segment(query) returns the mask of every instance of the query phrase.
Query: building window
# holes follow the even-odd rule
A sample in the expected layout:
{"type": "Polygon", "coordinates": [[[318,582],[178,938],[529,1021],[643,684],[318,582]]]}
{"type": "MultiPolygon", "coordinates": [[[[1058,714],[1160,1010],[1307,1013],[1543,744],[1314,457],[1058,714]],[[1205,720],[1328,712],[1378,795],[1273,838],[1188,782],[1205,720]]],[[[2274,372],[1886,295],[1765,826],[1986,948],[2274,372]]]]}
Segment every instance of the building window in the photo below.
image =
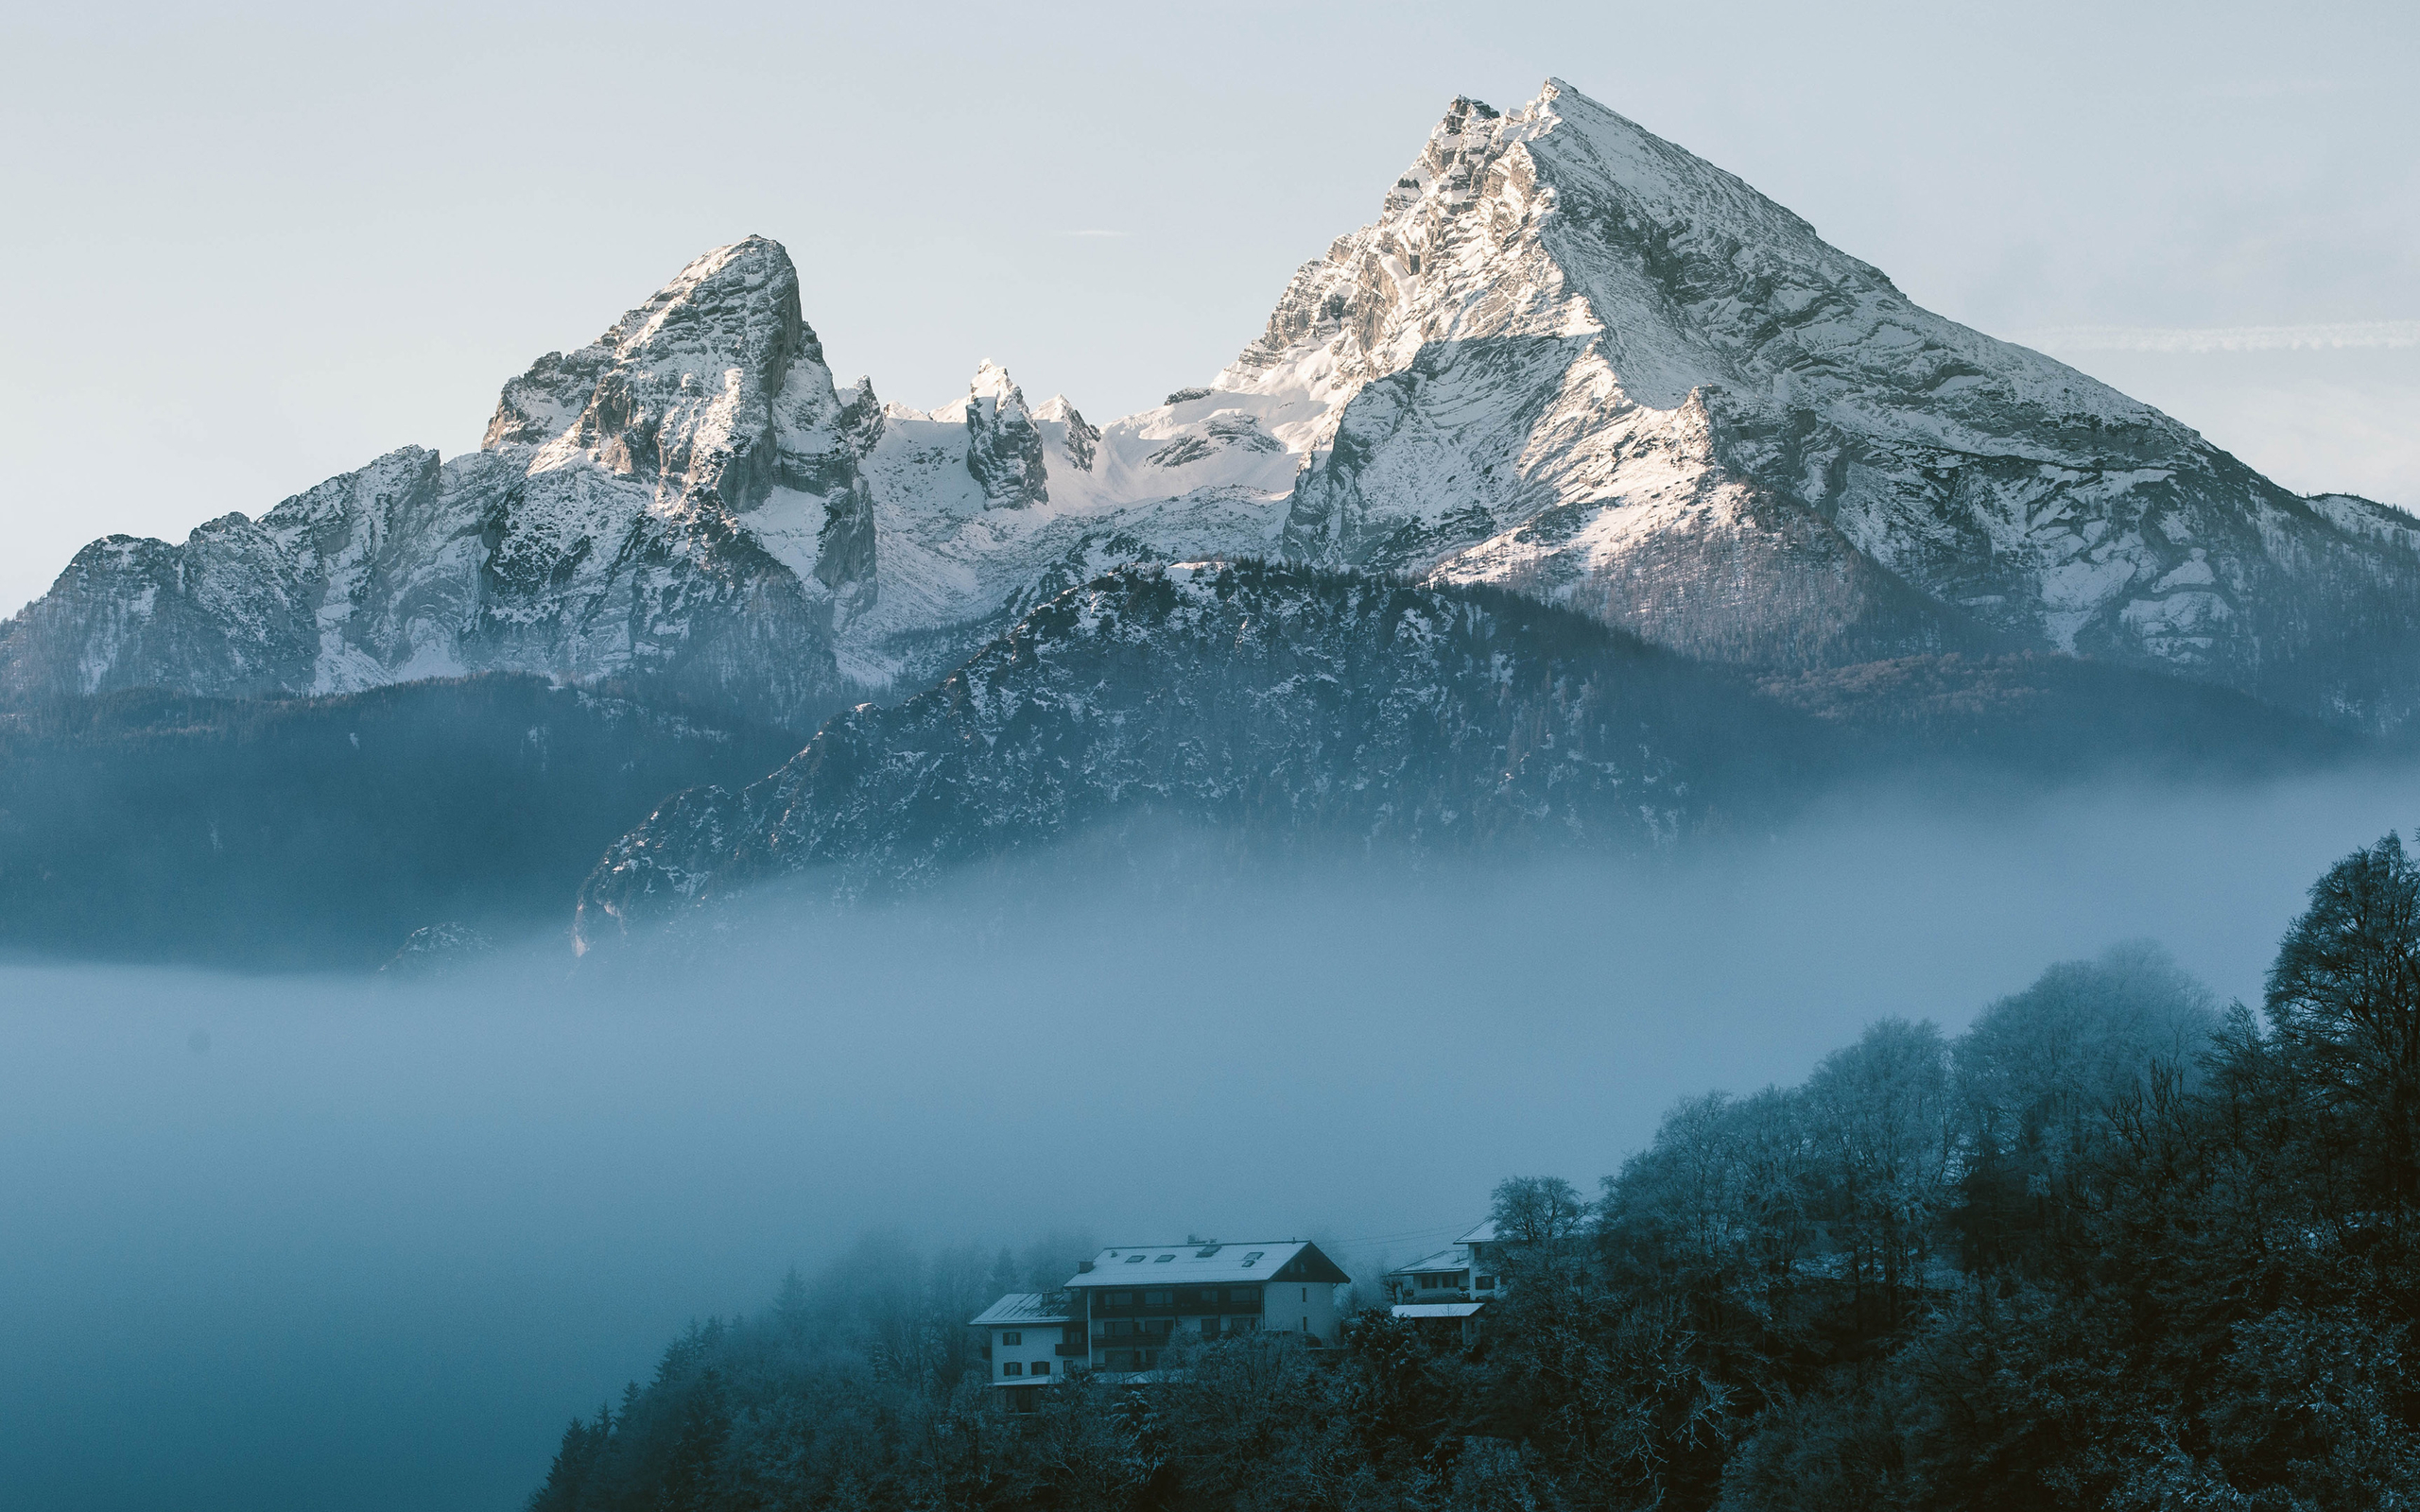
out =
{"type": "Polygon", "coordinates": [[[1129,1264],[1139,1263],[1145,1261],[1147,1257],[1141,1254],[1136,1254],[1127,1258],[1125,1263],[1129,1264]]]}
{"type": "Polygon", "coordinates": [[[1001,1336],[1001,1342],[1003,1346],[1016,1346],[1021,1345],[1022,1341],[1021,1332],[1015,1331],[1004,1331],[1001,1336]]]}
{"type": "Polygon", "coordinates": [[[1496,1279],[1492,1276],[1479,1276],[1477,1280],[1477,1289],[1484,1291],[1491,1291],[1495,1289],[1496,1284],[1496,1279]]]}
{"type": "Polygon", "coordinates": [[[1242,1263],[1247,1267],[1255,1263],[1264,1255],[1266,1251],[1253,1251],[1246,1254],[1242,1263]]]}
{"type": "Polygon", "coordinates": [[[1034,1376],[1047,1376],[1051,1370],[1051,1364],[1046,1361],[1036,1361],[1031,1364],[1030,1374],[1034,1376]]]}
{"type": "Polygon", "coordinates": [[[1134,1294],[1131,1292],[1114,1292],[1107,1297],[1107,1303],[1110,1307],[1132,1307],[1134,1294]]]}
{"type": "Polygon", "coordinates": [[[1216,1338],[1219,1331],[1219,1319],[1215,1316],[1207,1316],[1201,1319],[1201,1332],[1205,1338],[1216,1338]]]}
{"type": "Polygon", "coordinates": [[[1023,1375],[1024,1369],[1022,1363],[1014,1361],[1009,1361],[1002,1364],[1001,1372],[1004,1377],[1018,1377],[1023,1375]]]}
{"type": "Polygon", "coordinates": [[[1173,1254],[1164,1254],[1159,1256],[1154,1260],[1153,1263],[1170,1263],[1175,1258],[1173,1254]]]}
{"type": "Polygon", "coordinates": [[[1173,1297],[1171,1291],[1158,1290],[1143,1292],[1143,1303],[1146,1307],[1173,1306],[1173,1297]]]}
{"type": "Polygon", "coordinates": [[[1229,1288],[1227,1295],[1230,1305],[1255,1305],[1258,1299],[1258,1291],[1254,1288],[1229,1288]]]}

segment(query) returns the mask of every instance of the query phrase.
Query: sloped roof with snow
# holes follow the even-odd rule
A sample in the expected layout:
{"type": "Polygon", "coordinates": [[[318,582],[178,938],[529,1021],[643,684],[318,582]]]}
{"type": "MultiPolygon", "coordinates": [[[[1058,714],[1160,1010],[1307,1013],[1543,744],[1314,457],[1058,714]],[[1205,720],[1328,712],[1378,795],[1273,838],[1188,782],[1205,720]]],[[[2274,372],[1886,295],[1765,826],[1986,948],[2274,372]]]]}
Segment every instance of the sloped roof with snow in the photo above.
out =
{"type": "Polygon", "coordinates": [[[1351,1279],[1309,1241],[1289,1240],[1150,1246],[1122,1246],[1102,1250],[1093,1261],[1091,1269],[1069,1279],[1070,1288],[1213,1284],[1267,1281],[1274,1280],[1346,1282],[1351,1279]]]}
{"type": "Polygon", "coordinates": [[[1444,1249],[1393,1269],[1387,1273],[1391,1277],[1423,1273],[1459,1271],[1468,1267],[1469,1262],[1466,1251],[1458,1246],[1444,1249]]]}
{"type": "Polygon", "coordinates": [[[1027,1324],[1040,1325],[1074,1321],[1065,1293],[1011,1293],[1004,1296],[969,1322],[973,1327],[995,1327],[1027,1324]]]}

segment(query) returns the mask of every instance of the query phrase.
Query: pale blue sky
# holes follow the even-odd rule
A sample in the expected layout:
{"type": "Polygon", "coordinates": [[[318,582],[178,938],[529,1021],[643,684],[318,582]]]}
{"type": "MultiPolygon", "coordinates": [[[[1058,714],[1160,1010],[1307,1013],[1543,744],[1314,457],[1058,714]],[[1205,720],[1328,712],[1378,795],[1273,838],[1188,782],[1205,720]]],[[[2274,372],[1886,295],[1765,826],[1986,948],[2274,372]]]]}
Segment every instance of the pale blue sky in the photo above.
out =
{"type": "MultiPolygon", "coordinates": [[[[2410,5],[1619,6],[875,7],[847,6],[345,9],[292,6],[0,12],[0,271],[18,291],[0,390],[0,606],[38,593],[81,541],[114,530],[174,536],[229,508],[249,512],[401,443],[472,447],[502,381],[541,352],[583,342],[702,249],[754,232],[785,240],[803,269],[808,316],[844,378],[870,372],[881,395],[926,406],[951,398],[981,357],[1103,418],[1209,376],[1255,333],[1290,269],[1365,219],[1455,93],[1516,106],[1550,73],[1746,178],[1936,309],[2000,335],[2083,325],[2186,328],[2420,320],[2420,26],[2410,5]]],[[[2298,488],[2344,487],[2420,505],[2420,345],[2308,351],[2062,352],[2298,488]]]]}

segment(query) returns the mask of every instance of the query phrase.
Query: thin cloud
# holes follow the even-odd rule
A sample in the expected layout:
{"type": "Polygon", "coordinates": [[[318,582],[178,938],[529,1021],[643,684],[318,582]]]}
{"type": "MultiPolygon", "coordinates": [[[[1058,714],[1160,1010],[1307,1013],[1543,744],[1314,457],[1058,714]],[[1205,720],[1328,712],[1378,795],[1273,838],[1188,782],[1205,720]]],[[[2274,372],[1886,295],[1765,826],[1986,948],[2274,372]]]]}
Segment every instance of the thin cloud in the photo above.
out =
{"type": "Polygon", "coordinates": [[[2047,352],[2119,352],[2193,353],[2306,350],[2392,349],[2420,346],[2420,320],[2383,320],[2325,324],[2195,328],[2079,326],[2045,328],[2016,334],[2015,340],[2047,352]]]}

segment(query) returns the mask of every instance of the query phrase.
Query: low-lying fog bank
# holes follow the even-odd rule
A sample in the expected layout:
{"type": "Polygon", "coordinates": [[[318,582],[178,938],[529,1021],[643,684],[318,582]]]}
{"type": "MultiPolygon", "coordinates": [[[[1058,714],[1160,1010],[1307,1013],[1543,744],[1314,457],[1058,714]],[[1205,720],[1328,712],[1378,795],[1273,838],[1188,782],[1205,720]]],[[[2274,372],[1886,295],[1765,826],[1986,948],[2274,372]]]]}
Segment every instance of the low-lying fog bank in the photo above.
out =
{"type": "Polygon", "coordinates": [[[910,904],[785,928],[769,945],[736,928],[678,968],[572,969],[559,944],[486,963],[475,976],[426,985],[28,966],[0,967],[0,1482],[21,1504],[100,1508],[513,1508],[539,1480],[565,1418],[618,1391],[690,1317],[759,1306],[789,1263],[823,1261],[870,1226],[895,1226],[925,1244],[1021,1244],[1057,1227],[1118,1237],[1301,1233],[1329,1242],[1357,1275],[1412,1250],[1406,1234],[1472,1220],[1506,1174],[1563,1174],[1586,1186],[1646,1139],[1676,1095],[1792,1079],[1878,1014],[1931,1016],[1952,1028],[2053,961],[2151,936],[2224,996],[2254,997],[2278,935],[2327,862],[2420,816],[2420,774],[2183,794],[2100,793],[1984,821],[1851,799],[1771,843],[1641,875],[1578,864],[1407,876],[1372,867],[1253,877],[1197,895],[1181,916],[1045,865],[910,904]]]}

